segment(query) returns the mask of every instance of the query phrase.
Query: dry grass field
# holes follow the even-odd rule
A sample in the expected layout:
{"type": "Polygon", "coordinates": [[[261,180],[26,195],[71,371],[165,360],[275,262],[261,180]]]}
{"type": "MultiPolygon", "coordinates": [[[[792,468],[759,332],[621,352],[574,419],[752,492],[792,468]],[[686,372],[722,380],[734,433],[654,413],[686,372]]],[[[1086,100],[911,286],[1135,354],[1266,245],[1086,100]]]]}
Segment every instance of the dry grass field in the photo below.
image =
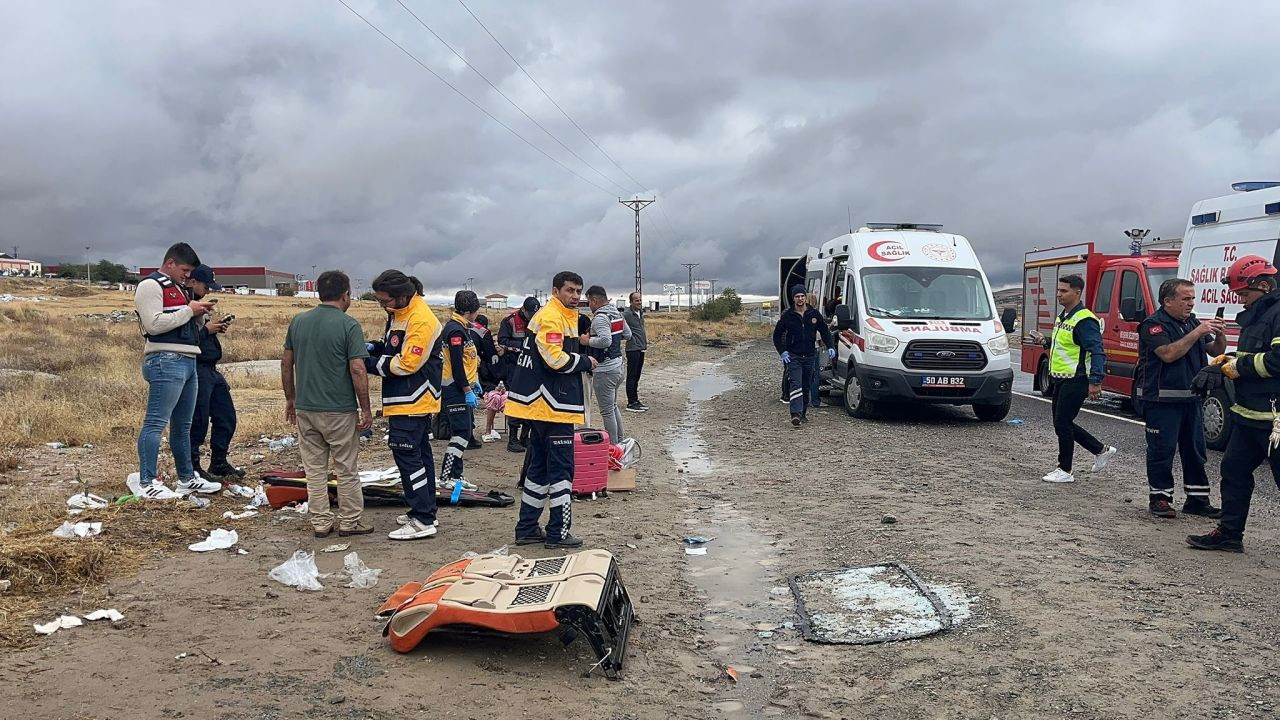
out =
{"type": "MultiPolygon", "coordinates": [[[[98,480],[88,489],[109,499],[124,492],[123,478],[137,467],[135,444],[148,389],[141,375],[142,344],[129,293],[61,282],[0,279],[0,295],[15,296],[0,306],[0,580],[10,580],[11,588],[0,596],[0,646],[18,647],[35,641],[29,623],[53,598],[78,592],[80,604],[90,602],[104,580],[133,573],[146,559],[182,549],[207,512],[133,503],[97,512],[95,519],[108,521],[116,538],[132,538],[127,544],[95,538],[71,543],[49,534],[66,516],[64,502],[80,472],[98,480]],[[16,485],[12,473],[21,467],[28,478],[34,471],[40,480],[16,485]],[[71,449],[53,452],[44,445],[59,441],[71,449]],[[115,310],[121,322],[104,319],[115,310]]],[[[218,314],[235,313],[234,327],[223,337],[224,362],[279,359],[289,318],[315,305],[316,301],[297,298],[219,294],[218,314]]],[[[683,315],[652,314],[647,322],[652,345],[649,362],[658,365],[684,361],[706,351],[707,342],[733,343],[766,334],[770,328],[736,319],[718,323],[692,322],[683,315]]],[[[240,443],[255,443],[260,436],[282,437],[295,431],[283,420],[283,397],[277,372],[261,375],[236,374],[231,383],[239,421],[232,460],[240,443]]],[[[371,339],[382,334],[385,315],[376,302],[358,301],[350,309],[371,339]]],[[[238,508],[242,501],[219,497],[211,510],[238,508]]],[[[160,469],[172,473],[172,460],[161,450],[160,469]]],[[[375,377],[370,387],[376,410],[379,387],[375,377]]],[[[491,312],[489,317],[495,330],[501,316],[491,312]]],[[[447,317],[447,308],[434,308],[440,317],[447,317]]]]}

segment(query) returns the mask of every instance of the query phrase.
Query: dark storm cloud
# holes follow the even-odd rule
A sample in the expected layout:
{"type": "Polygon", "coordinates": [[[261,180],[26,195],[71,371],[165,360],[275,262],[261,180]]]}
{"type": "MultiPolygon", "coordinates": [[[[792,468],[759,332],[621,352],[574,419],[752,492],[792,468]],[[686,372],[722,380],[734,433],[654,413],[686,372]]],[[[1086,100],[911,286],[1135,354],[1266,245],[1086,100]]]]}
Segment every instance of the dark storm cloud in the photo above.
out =
{"type": "Polygon", "coordinates": [[[943,2],[664,2],[633,6],[588,2],[468,3],[564,107],[646,188],[637,187],[579,135],[455,2],[404,1],[513,99],[611,180],[582,165],[502,100],[394,2],[363,0],[352,5],[496,116],[599,187],[571,176],[455,95],[336,3],[294,0],[274,3],[56,3],[8,5],[0,13],[0,243],[49,261],[101,256],[147,265],[173,240],[190,240],[214,264],[260,264],[301,273],[337,266],[366,281],[385,267],[403,267],[443,294],[473,276],[478,289],[520,293],[546,286],[553,271],[569,266],[620,294],[632,283],[632,216],[615,197],[642,190],[661,199],[643,213],[646,288],[686,279],[681,262],[701,262],[696,273],[747,292],[771,293],[775,257],[816,245],[864,221],[939,221],[973,239],[995,283],[1013,282],[1025,249],[1087,239],[1122,246],[1121,229],[1138,225],[1165,236],[1181,234],[1191,202],[1225,192],[1230,181],[1280,174],[1279,81],[1266,64],[1280,10],[1266,4],[1114,2],[1056,4],[992,3],[971,8],[943,2]]]}

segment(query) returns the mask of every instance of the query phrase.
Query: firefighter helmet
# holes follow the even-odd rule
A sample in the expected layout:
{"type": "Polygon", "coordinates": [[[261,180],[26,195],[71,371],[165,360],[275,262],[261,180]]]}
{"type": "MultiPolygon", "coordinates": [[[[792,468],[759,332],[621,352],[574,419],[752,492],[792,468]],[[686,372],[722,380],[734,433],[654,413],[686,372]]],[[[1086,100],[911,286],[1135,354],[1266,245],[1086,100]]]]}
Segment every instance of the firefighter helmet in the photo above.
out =
{"type": "Polygon", "coordinates": [[[1236,260],[1229,268],[1223,282],[1233,292],[1238,292],[1244,289],[1252,287],[1257,281],[1265,277],[1271,277],[1274,285],[1274,277],[1277,273],[1277,269],[1263,257],[1255,255],[1247,255],[1236,260]]]}

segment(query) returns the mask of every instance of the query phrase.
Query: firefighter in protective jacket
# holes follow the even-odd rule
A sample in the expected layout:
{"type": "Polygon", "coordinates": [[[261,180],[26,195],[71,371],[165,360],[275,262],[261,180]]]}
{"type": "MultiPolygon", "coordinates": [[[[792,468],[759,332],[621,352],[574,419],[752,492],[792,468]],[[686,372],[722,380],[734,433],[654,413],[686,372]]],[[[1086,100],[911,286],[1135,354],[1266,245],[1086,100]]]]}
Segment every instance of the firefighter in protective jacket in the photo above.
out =
{"type": "Polygon", "coordinates": [[[520,517],[516,530],[516,543],[522,545],[543,542],[547,548],[580,547],[583,541],[571,535],[571,491],[574,472],[574,426],[584,421],[584,397],[582,373],[593,369],[598,362],[580,349],[577,306],[582,290],[582,278],[575,273],[563,270],[554,277],[551,298],[530,320],[520,355],[510,381],[506,410],[507,415],[527,422],[531,429],[528,470],[523,488],[520,517]],[[550,507],[545,534],[538,525],[544,504],[550,507]]]}
{"type": "Polygon", "coordinates": [[[1233,429],[1227,443],[1221,465],[1222,516],[1217,527],[1207,534],[1188,536],[1187,543],[1198,549],[1242,552],[1244,531],[1254,486],[1253,472],[1264,462],[1268,462],[1274,478],[1280,485],[1280,457],[1274,443],[1280,443],[1280,411],[1277,404],[1280,400],[1280,292],[1277,288],[1277,269],[1263,257],[1251,255],[1240,258],[1229,268],[1224,282],[1239,298],[1245,309],[1235,318],[1240,329],[1235,356],[1220,355],[1211,362],[1221,368],[1222,374],[1234,381],[1233,429]]]}
{"type": "Polygon", "coordinates": [[[388,535],[393,540],[414,540],[436,534],[436,494],[433,456],[428,440],[431,415],[441,410],[441,325],[420,294],[420,286],[414,279],[396,270],[387,270],[372,282],[376,298],[390,316],[384,340],[369,343],[370,357],[365,361],[368,372],[382,377],[383,414],[388,418],[389,432],[388,441],[401,476],[403,491],[410,508],[403,525],[388,535]]]}

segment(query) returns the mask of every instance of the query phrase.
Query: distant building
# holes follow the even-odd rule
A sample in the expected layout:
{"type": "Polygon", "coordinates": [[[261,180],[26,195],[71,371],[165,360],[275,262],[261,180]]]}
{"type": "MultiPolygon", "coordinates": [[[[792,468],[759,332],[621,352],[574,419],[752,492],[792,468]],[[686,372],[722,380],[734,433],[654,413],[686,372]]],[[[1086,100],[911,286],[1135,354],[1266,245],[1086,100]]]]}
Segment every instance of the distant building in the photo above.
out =
{"type": "Polygon", "coordinates": [[[486,309],[504,309],[508,308],[508,296],[500,293],[492,293],[484,296],[486,309]]]}
{"type": "Polygon", "coordinates": [[[5,253],[0,253],[0,275],[40,276],[43,272],[42,265],[40,262],[17,258],[5,253]]]}
{"type": "MultiPolygon", "coordinates": [[[[269,269],[262,266],[227,266],[225,267],[214,267],[215,277],[220,284],[229,289],[242,287],[246,288],[268,290],[286,290],[290,292],[298,292],[298,280],[294,274],[269,269]]],[[[138,272],[140,277],[144,277],[156,271],[156,267],[141,267],[138,272]]]]}

